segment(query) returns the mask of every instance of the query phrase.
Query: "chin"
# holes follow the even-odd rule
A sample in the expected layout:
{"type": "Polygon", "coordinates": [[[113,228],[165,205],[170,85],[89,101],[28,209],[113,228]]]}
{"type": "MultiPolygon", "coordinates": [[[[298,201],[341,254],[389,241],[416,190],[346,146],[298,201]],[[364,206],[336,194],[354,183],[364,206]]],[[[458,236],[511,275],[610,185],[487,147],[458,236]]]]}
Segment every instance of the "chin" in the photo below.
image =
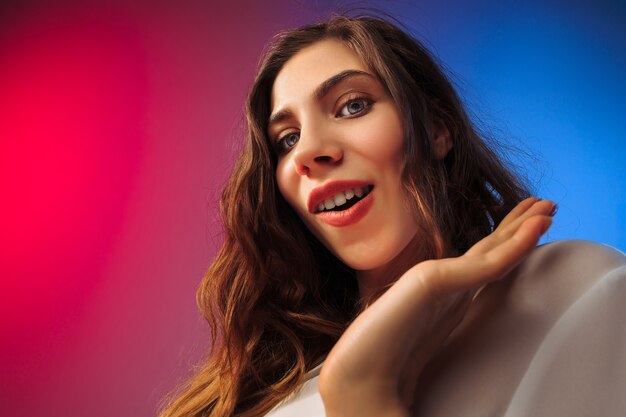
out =
{"type": "Polygon", "coordinates": [[[390,267],[395,270],[399,267],[404,267],[407,269],[412,266],[420,260],[415,247],[417,243],[414,235],[395,240],[386,244],[378,241],[369,243],[362,242],[349,248],[344,248],[340,251],[332,251],[344,264],[357,271],[367,271],[386,270],[390,267]]]}
{"type": "Polygon", "coordinates": [[[368,256],[363,254],[354,256],[340,256],[339,259],[345,264],[349,267],[357,271],[363,271],[374,270],[378,269],[387,265],[394,259],[394,255],[386,255],[378,253],[377,254],[368,256]]]}

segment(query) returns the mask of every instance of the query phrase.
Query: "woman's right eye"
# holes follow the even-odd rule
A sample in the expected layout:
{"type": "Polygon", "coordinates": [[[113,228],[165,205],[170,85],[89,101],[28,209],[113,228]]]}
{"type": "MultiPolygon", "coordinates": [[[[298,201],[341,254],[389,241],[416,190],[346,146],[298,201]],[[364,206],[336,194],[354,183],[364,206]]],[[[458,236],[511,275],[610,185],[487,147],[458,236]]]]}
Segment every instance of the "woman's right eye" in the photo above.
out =
{"type": "Polygon", "coordinates": [[[299,133],[295,132],[292,132],[285,135],[278,139],[277,144],[278,150],[280,154],[285,153],[295,146],[299,139],[299,133]]]}

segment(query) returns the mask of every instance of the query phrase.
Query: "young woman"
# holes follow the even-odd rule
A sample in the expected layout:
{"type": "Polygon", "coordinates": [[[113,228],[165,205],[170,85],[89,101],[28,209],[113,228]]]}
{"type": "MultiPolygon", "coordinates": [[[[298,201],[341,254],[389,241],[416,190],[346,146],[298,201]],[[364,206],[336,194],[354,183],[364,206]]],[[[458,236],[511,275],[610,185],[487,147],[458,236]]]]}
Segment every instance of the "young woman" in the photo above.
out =
{"type": "Polygon", "coordinates": [[[470,122],[454,89],[424,47],[393,25],[378,18],[338,18],[282,34],[264,58],[247,103],[249,139],[221,198],[226,241],[198,291],[199,306],[213,329],[213,349],[205,365],[166,408],[161,416],[408,416],[485,415],[528,416],[617,415],[626,409],[621,393],[626,386],[625,355],[613,337],[624,337],[625,308],[615,298],[625,294],[623,255],[598,245],[581,242],[562,242],[534,248],[550,225],[557,206],[552,201],[529,198],[526,189],[489,148],[470,122]],[[587,387],[602,382],[602,389],[587,387]]]}

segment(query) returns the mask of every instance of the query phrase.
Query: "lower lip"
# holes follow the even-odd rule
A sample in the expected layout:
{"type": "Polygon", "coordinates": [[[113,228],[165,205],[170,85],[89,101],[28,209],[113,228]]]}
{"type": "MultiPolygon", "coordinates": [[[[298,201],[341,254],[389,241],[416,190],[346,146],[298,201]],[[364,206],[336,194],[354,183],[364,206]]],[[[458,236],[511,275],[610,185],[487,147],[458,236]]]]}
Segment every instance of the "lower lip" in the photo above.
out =
{"type": "Polygon", "coordinates": [[[373,191],[368,194],[368,195],[348,209],[341,211],[327,211],[319,213],[316,215],[320,220],[329,225],[336,227],[343,227],[355,224],[367,215],[373,205],[374,199],[373,191]]]}

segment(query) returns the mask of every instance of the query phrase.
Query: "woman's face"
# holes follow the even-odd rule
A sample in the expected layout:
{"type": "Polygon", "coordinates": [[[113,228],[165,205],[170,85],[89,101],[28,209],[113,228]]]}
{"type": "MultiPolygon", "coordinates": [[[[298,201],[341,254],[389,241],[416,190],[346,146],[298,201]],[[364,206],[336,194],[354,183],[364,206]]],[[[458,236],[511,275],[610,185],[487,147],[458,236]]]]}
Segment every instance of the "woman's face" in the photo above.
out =
{"type": "Polygon", "coordinates": [[[416,234],[417,226],[405,200],[401,179],[403,167],[403,144],[404,138],[401,117],[393,100],[374,74],[365,65],[357,54],[338,40],[323,40],[304,48],[286,62],[273,84],[270,123],[267,131],[279,154],[276,176],[281,194],[295,210],[313,234],[333,253],[347,265],[359,271],[373,271],[383,268],[398,256],[416,234]]]}

